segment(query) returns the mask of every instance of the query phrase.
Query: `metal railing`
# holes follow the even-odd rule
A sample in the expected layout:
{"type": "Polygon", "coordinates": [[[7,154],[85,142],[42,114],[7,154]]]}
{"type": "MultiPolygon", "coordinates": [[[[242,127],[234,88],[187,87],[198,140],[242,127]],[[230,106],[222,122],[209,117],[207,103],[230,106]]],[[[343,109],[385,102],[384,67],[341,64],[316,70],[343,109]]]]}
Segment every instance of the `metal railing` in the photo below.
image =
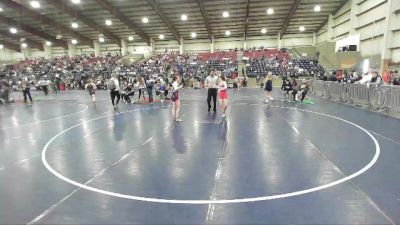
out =
{"type": "Polygon", "coordinates": [[[357,84],[341,83],[326,81],[314,80],[316,81],[312,81],[311,90],[314,95],[336,101],[345,103],[349,103],[355,105],[360,106],[364,108],[376,111],[383,112],[400,113],[400,86],[374,85],[369,87],[365,85],[357,84]]]}

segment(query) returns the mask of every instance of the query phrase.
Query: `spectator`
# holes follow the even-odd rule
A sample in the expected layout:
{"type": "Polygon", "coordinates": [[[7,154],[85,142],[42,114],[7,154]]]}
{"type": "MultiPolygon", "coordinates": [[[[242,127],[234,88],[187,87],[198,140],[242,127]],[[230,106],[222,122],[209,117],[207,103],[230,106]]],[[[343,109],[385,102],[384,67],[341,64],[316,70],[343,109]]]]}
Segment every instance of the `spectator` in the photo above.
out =
{"type": "Polygon", "coordinates": [[[27,103],[27,96],[28,96],[31,103],[33,102],[30,92],[30,87],[31,87],[30,83],[27,78],[26,78],[22,80],[22,85],[21,85],[22,87],[24,99],[24,102],[27,103]]]}
{"type": "Polygon", "coordinates": [[[7,103],[9,102],[10,88],[7,82],[5,81],[1,81],[0,84],[0,104],[3,103],[7,103]]]}
{"type": "Polygon", "coordinates": [[[266,78],[266,83],[265,81],[264,89],[266,92],[266,103],[270,102],[268,101],[270,100],[272,101],[273,100],[272,96],[273,82],[273,78],[272,73],[269,73],[266,78]]]}
{"type": "Polygon", "coordinates": [[[95,102],[96,100],[95,92],[96,86],[92,80],[90,79],[88,79],[86,85],[85,84],[85,89],[87,89],[89,94],[92,98],[92,101],[95,102]]]}
{"type": "Polygon", "coordinates": [[[149,102],[153,102],[153,90],[154,82],[155,82],[153,78],[153,76],[149,76],[146,81],[146,86],[149,98],[149,102]]]}
{"type": "Polygon", "coordinates": [[[291,84],[292,95],[293,97],[293,101],[296,101],[296,97],[298,92],[298,86],[297,82],[295,78],[293,78],[291,84]]]}
{"type": "Polygon", "coordinates": [[[133,88],[133,85],[130,83],[126,83],[126,87],[125,85],[123,92],[124,90],[122,97],[126,103],[131,103],[131,101],[130,96],[134,96],[135,92],[133,88]]]}
{"type": "Polygon", "coordinates": [[[140,76],[138,79],[138,87],[139,93],[138,102],[141,102],[141,96],[143,96],[143,104],[145,101],[144,91],[146,88],[144,78],[140,76]]]}
{"type": "Polygon", "coordinates": [[[373,85],[377,86],[381,85],[383,81],[381,76],[377,74],[379,73],[375,71],[374,72],[373,70],[372,75],[370,82],[369,81],[369,86],[373,85]]]}
{"type": "Polygon", "coordinates": [[[281,88],[282,91],[284,91],[284,99],[287,100],[289,99],[289,93],[292,89],[291,88],[291,84],[288,78],[286,77],[284,77],[283,80],[281,88]]]}
{"type": "Polygon", "coordinates": [[[120,87],[119,82],[116,76],[114,75],[112,75],[111,79],[108,81],[107,86],[110,92],[111,101],[113,106],[114,110],[117,110],[119,101],[120,101],[120,87]],[[117,100],[115,103],[115,98],[117,98],[117,100]]]}
{"type": "Polygon", "coordinates": [[[306,79],[303,79],[301,84],[300,85],[301,103],[302,102],[303,102],[309,90],[309,84],[308,84],[306,79]]]}

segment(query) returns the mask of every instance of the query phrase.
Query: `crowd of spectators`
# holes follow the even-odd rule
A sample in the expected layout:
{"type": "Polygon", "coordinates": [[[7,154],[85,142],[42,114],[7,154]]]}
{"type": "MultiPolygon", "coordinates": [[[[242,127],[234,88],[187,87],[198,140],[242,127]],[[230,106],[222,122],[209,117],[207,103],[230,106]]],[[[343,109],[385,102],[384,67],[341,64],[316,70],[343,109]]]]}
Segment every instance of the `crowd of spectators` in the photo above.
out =
{"type": "Polygon", "coordinates": [[[73,58],[61,57],[50,59],[38,58],[40,59],[29,60],[23,61],[14,65],[10,65],[0,71],[0,78],[6,81],[8,85],[14,89],[18,89],[23,79],[28,81],[38,89],[42,89],[41,80],[53,82],[59,90],[68,88],[72,89],[79,88],[84,88],[84,81],[90,76],[95,77],[99,76],[105,78],[110,77],[111,73],[116,67],[120,58],[121,57],[108,55],[103,57],[98,57],[82,55],[73,58]]]}
{"type": "Polygon", "coordinates": [[[388,70],[381,75],[375,70],[370,70],[366,73],[359,72],[355,70],[344,70],[338,69],[340,70],[334,70],[329,74],[324,75],[319,77],[321,80],[337,82],[342,83],[349,83],[364,84],[368,85],[373,84],[380,85],[382,84],[400,86],[400,76],[397,70],[392,71],[388,70]]]}
{"type": "MultiPolygon", "coordinates": [[[[97,89],[107,89],[107,81],[113,74],[117,76],[121,83],[134,88],[138,81],[144,80],[148,87],[163,82],[169,84],[174,74],[178,74],[182,77],[183,85],[198,88],[204,87],[204,80],[211,70],[217,69],[230,76],[233,70],[237,70],[237,60],[230,58],[222,58],[210,56],[205,62],[199,55],[190,53],[180,54],[172,52],[173,53],[160,54],[139,62],[130,63],[125,66],[122,62],[121,57],[108,55],[103,57],[88,56],[84,55],[71,58],[63,57],[51,59],[37,59],[24,61],[14,65],[11,65],[0,71],[1,89],[5,94],[5,90],[22,90],[23,83],[29,83],[31,87],[44,91],[46,95],[50,89],[57,94],[57,90],[76,89],[85,89],[85,84],[89,81],[94,83],[97,89]]],[[[224,54],[218,53],[219,56],[224,54]]]]}
{"type": "Polygon", "coordinates": [[[317,61],[313,61],[308,59],[292,59],[285,49],[275,50],[260,49],[258,50],[248,51],[244,53],[243,58],[246,63],[246,72],[247,76],[252,77],[265,77],[268,73],[272,73],[273,75],[280,76],[295,78],[311,76],[322,76],[325,74],[325,70],[317,61]]]}

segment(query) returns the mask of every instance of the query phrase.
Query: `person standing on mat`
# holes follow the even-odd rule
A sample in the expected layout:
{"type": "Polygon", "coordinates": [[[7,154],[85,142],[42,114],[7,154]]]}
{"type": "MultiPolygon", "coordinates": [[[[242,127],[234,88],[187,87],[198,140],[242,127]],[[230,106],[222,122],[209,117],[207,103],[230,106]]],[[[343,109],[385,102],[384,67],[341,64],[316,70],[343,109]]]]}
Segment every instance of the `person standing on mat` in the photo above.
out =
{"type": "Polygon", "coordinates": [[[21,84],[23,92],[24,100],[25,103],[27,103],[27,95],[29,98],[31,103],[33,102],[30,92],[30,83],[26,77],[25,79],[23,79],[21,84]]]}
{"type": "Polygon", "coordinates": [[[179,116],[181,106],[179,94],[179,91],[183,86],[180,82],[179,76],[178,75],[173,78],[172,89],[172,93],[171,100],[173,104],[172,113],[173,120],[177,122],[181,122],[183,121],[179,116]]]}
{"type": "Polygon", "coordinates": [[[292,80],[291,84],[292,90],[293,101],[296,102],[296,98],[298,91],[298,85],[296,80],[297,79],[293,77],[292,80]]]}
{"type": "Polygon", "coordinates": [[[215,113],[216,111],[216,104],[218,87],[217,85],[218,81],[218,77],[216,76],[215,71],[211,71],[210,75],[206,78],[205,83],[205,84],[208,89],[207,104],[208,102],[208,112],[210,112],[211,108],[211,98],[213,99],[214,107],[213,109],[215,113]]]}
{"type": "Polygon", "coordinates": [[[285,101],[290,100],[290,92],[292,91],[291,87],[292,89],[291,83],[287,77],[283,77],[283,81],[282,84],[281,89],[284,93],[284,99],[285,101]]]}
{"type": "Polygon", "coordinates": [[[93,103],[95,103],[96,99],[95,91],[96,87],[96,86],[92,80],[90,79],[88,79],[87,82],[86,86],[85,84],[85,89],[87,89],[89,93],[89,94],[92,98],[93,103]]]}
{"type": "Polygon", "coordinates": [[[150,103],[153,102],[153,87],[155,82],[153,78],[154,77],[150,75],[147,79],[145,85],[146,83],[147,93],[148,91],[149,101],[150,103]]]}
{"type": "Polygon", "coordinates": [[[226,79],[224,75],[221,75],[220,78],[221,79],[218,86],[219,98],[220,105],[221,107],[222,112],[223,110],[222,117],[225,118],[226,116],[227,105],[228,95],[227,84],[226,79]]]}
{"type": "Polygon", "coordinates": [[[303,79],[300,85],[301,101],[302,102],[303,102],[309,90],[310,89],[309,84],[308,84],[306,79],[303,79]]]}
{"type": "Polygon", "coordinates": [[[107,85],[110,92],[111,100],[114,110],[116,110],[119,102],[120,100],[120,92],[119,94],[120,89],[119,82],[115,75],[112,75],[111,79],[108,81],[107,85]],[[117,98],[116,104],[115,102],[115,98],[117,98]]]}
{"type": "Polygon", "coordinates": [[[48,85],[49,85],[46,77],[44,76],[43,78],[38,81],[38,85],[42,88],[43,91],[46,96],[48,95],[48,85]]]}
{"type": "Polygon", "coordinates": [[[141,76],[139,76],[138,79],[138,88],[139,92],[138,103],[141,103],[141,95],[142,97],[143,95],[143,100],[142,104],[143,103],[145,103],[145,91],[146,87],[144,78],[141,76]]]}
{"type": "Polygon", "coordinates": [[[266,92],[266,103],[270,102],[268,101],[270,100],[272,101],[273,100],[272,96],[273,82],[272,83],[273,79],[272,73],[269,73],[266,78],[266,83],[265,81],[264,89],[266,92]]]}

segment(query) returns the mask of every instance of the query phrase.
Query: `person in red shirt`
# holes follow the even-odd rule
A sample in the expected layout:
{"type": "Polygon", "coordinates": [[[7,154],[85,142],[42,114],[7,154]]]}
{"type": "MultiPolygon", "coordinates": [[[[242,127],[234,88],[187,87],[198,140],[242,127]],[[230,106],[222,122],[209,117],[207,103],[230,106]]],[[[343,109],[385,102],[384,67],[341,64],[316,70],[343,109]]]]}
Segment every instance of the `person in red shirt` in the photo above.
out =
{"type": "Polygon", "coordinates": [[[218,86],[219,98],[219,100],[222,112],[222,117],[225,118],[226,116],[227,105],[228,97],[228,90],[226,79],[224,75],[220,75],[220,82],[218,86]]]}
{"type": "Polygon", "coordinates": [[[383,77],[384,84],[388,85],[389,83],[390,85],[391,77],[390,71],[386,70],[388,71],[384,72],[383,77]]]}
{"type": "Polygon", "coordinates": [[[341,82],[342,78],[342,70],[338,70],[337,73],[337,81],[340,82],[341,82]]]}

